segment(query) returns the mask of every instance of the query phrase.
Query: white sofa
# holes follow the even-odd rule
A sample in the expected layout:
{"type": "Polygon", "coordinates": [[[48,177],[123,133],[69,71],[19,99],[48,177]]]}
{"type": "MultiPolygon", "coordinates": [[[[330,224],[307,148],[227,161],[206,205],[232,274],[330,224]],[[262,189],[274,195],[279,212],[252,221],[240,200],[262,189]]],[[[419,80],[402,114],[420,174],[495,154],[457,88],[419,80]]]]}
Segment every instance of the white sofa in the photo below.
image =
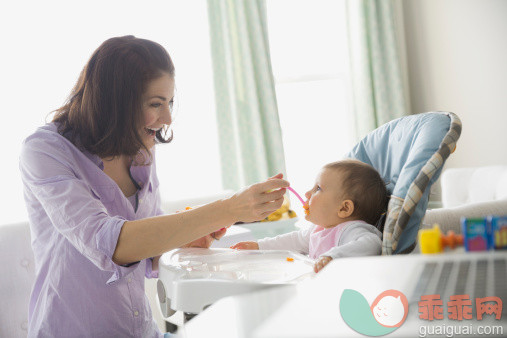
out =
{"type": "Polygon", "coordinates": [[[31,247],[30,235],[30,231],[28,222],[6,225],[0,225],[0,296],[2,307],[0,311],[0,337],[5,337],[14,338],[27,336],[28,320],[27,316],[30,293],[35,276],[34,257],[31,247]]]}
{"type": "Polygon", "coordinates": [[[488,166],[472,168],[451,168],[443,172],[441,184],[442,186],[442,203],[444,208],[451,208],[468,204],[486,202],[507,199],[507,166],[488,166]]]}
{"type": "Polygon", "coordinates": [[[423,227],[431,227],[434,223],[438,223],[444,231],[451,230],[461,234],[461,226],[460,221],[461,217],[484,217],[490,215],[507,215],[507,166],[484,166],[473,168],[456,168],[448,169],[444,171],[441,178],[442,196],[442,202],[443,208],[428,210],[423,221],[423,227]]]}

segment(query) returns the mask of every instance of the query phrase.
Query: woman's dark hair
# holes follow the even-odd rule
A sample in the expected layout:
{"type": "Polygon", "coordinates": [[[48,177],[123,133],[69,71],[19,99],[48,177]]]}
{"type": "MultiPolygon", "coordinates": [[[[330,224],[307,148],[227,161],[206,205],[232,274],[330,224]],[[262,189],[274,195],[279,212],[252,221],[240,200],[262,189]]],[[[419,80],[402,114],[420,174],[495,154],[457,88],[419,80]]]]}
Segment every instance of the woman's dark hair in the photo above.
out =
{"type": "Polygon", "coordinates": [[[389,198],[385,183],[376,169],[369,165],[360,161],[351,159],[328,163],[324,168],[329,168],[340,172],[342,181],[341,186],[343,194],[342,198],[351,200],[354,204],[354,211],[352,216],[362,220],[372,225],[376,225],[382,214],[386,212],[389,198]]]}
{"type": "MultiPolygon", "coordinates": [[[[124,36],[109,39],[102,43],[94,52],[81,73],[77,82],[64,106],[58,109],[53,119],[58,125],[58,132],[67,137],[77,146],[104,159],[121,155],[134,156],[144,149],[151,158],[151,153],[143,143],[140,133],[143,127],[142,104],[142,96],[149,82],[165,74],[174,77],[175,68],[169,55],[161,45],[152,41],[131,36],[124,36]]],[[[156,133],[156,141],[162,143],[169,143],[174,135],[167,137],[168,127],[156,133]]]]}

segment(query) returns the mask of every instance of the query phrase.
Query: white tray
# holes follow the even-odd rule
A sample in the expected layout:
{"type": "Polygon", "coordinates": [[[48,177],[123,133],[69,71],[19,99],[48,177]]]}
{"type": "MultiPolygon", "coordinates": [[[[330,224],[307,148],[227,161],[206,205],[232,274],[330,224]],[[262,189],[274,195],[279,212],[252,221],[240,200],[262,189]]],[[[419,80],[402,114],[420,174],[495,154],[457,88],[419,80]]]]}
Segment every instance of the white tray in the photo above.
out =
{"type": "Polygon", "coordinates": [[[167,317],[178,311],[193,313],[199,313],[208,306],[221,298],[238,294],[280,285],[287,285],[305,279],[314,274],[313,269],[314,261],[303,255],[285,250],[247,250],[217,249],[186,248],[184,249],[176,249],[162,255],[159,265],[158,297],[163,315],[167,317]]]}

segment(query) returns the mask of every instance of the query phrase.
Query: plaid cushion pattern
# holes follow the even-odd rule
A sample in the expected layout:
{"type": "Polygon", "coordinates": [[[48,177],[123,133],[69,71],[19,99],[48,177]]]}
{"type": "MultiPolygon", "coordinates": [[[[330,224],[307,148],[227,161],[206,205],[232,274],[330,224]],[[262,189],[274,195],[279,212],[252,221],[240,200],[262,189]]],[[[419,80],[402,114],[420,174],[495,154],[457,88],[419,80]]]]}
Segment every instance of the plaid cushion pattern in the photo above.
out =
{"type": "Polygon", "coordinates": [[[456,114],[449,112],[445,112],[450,118],[450,128],[439,147],[439,148],[425,164],[408,189],[407,195],[403,198],[396,196],[391,196],[388,206],[387,215],[384,228],[382,254],[385,255],[391,255],[396,250],[399,239],[416,207],[428,186],[429,183],[436,171],[442,167],[448,157],[454,150],[461,133],[462,125],[461,121],[456,114]]]}

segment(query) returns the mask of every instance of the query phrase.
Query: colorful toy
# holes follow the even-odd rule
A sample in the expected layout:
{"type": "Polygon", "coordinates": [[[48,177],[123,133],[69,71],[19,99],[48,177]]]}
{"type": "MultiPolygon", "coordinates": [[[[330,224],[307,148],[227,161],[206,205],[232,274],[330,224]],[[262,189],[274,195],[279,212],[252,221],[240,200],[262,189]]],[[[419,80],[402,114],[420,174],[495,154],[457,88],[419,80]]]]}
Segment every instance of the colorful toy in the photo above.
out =
{"type": "Polygon", "coordinates": [[[438,253],[442,252],[441,233],[439,226],[436,224],[430,229],[423,229],[419,230],[419,240],[421,253],[426,254],[438,253]]]}
{"type": "Polygon", "coordinates": [[[491,227],[489,223],[486,218],[461,218],[462,227],[462,231],[464,236],[464,241],[466,251],[484,251],[488,250],[492,248],[491,231],[491,227]]]}
{"type": "Polygon", "coordinates": [[[294,262],[294,258],[288,257],[285,259],[289,262],[294,262]]]}
{"type": "Polygon", "coordinates": [[[442,253],[446,247],[453,249],[459,245],[463,245],[463,235],[456,235],[453,230],[448,231],[446,235],[442,233],[438,224],[434,224],[433,228],[429,229],[421,229],[419,232],[419,241],[420,245],[421,253],[425,254],[442,253]]]}
{"type": "Polygon", "coordinates": [[[441,239],[443,248],[448,247],[453,250],[455,247],[463,245],[464,241],[463,239],[463,235],[459,234],[455,234],[455,232],[451,230],[449,230],[446,235],[442,235],[441,239]]]}
{"type": "Polygon", "coordinates": [[[494,249],[507,249],[507,216],[499,217],[495,216],[491,216],[487,218],[490,225],[491,233],[491,241],[493,245],[494,249]]]}

